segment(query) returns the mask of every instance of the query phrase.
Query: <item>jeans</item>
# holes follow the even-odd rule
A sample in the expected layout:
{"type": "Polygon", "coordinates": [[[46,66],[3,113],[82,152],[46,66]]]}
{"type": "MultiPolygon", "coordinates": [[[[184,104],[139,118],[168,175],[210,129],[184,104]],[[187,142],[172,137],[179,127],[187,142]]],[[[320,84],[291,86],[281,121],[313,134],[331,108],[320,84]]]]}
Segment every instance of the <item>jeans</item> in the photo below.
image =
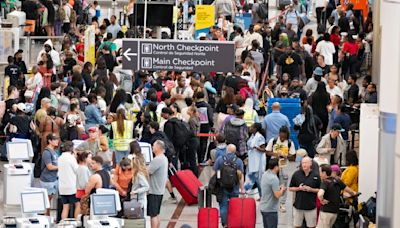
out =
{"type": "MultiPolygon", "coordinates": [[[[279,176],[279,184],[284,186],[287,187],[288,185],[288,167],[286,166],[281,168],[280,167],[279,176]]],[[[280,199],[280,203],[281,205],[285,205],[287,197],[287,192],[286,190],[280,199]]]]}
{"type": "Polygon", "coordinates": [[[277,228],[278,226],[278,213],[276,212],[261,212],[263,221],[264,228],[277,228]]]}
{"type": "Polygon", "coordinates": [[[115,164],[119,164],[119,163],[123,158],[128,156],[129,155],[129,151],[115,151],[115,164]]]}
{"type": "Polygon", "coordinates": [[[227,225],[227,219],[228,211],[229,199],[232,198],[238,197],[239,193],[238,190],[233,190],[235,191],[230,192],[225,189],[223,189],[222,198],[220,202],[219,201],[220,212],[221,222],[223,226],[227,225]]]}
{"type": "Polygon", "coordinates": [[[257,188],[260,196],[261,198],[261,184],[259,174],[259,172],[251,172],[253,173],[248,173],[246,177],[246,182],[244,187],[246,191],[250,190],[255,185],[253,184],[257,184],[257,188]]]}

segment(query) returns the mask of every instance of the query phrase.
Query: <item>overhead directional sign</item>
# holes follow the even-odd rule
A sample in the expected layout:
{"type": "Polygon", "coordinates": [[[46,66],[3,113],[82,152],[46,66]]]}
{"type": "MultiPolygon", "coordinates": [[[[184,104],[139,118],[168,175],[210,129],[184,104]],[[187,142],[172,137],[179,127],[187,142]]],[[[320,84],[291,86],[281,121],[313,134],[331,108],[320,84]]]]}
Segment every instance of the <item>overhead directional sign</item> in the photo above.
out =
{"type": "Polygon", "coordinates": [[[217,72],[232,72],[234,69],[235,52],[234,54],[234,42],[202,41],[189,41],[167,40],[154,40],[132,39],[124,39],[123,42],[123,69],[140,70],[160,70],[183,71],[208,72],[214,71],[217,72]]]}

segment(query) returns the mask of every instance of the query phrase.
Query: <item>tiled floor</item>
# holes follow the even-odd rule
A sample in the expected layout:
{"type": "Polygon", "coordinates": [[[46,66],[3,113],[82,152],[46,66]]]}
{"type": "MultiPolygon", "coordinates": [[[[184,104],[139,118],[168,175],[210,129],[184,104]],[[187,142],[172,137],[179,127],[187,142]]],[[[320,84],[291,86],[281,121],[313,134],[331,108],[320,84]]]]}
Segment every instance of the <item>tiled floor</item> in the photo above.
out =
{"type": "MultiPolygon", "coordinates": [[[[186,206],[183,201],[176,204],[168,201],[169,195],[166,191],[160,215],[161,215],[161,227],[180,227],[185,224],[193,227],[197,227],[197,215],[198,209],[197,205],[186,206]]],[[[287,212],[282,214],[281,212],[279,215],[279,227],[282,228],[291,227],[292,219],[292,211],[291,207],[292,199],[291,194],[288,194],[287,205],[287,212]]],[[[6,215],[9,216],[17,216],[21,216],[20,207],[16,206],[5,206],[3,203],[3,194],[0,194],[0,216],[1,218],[6,215]]],[[[205,167],[200,177],[203,184],[207,185],[210,178],[213,172],[211,167],[205,167]]],[[[3,162],[1,162],[0,170],[2,172],[0,176],[0,192],[3,193],[3,162]]],[[[262,227],[262,221],[260,212],[257,209],[257,227],[262,227]]],[[[295,168],[296,164],[293,163],[289,165],[292,172],[295,168]]],[[[213,197],[213,206],[218,208],[218,204],[213,197]]],[[[179,193],[174,189],[179,201],[181,200],[179,193]]],[[[55,210],[53,210],[51,215],[55,216],[55,210]]],[[[255,194],[255,198],[259,197],[255,194]]]]}

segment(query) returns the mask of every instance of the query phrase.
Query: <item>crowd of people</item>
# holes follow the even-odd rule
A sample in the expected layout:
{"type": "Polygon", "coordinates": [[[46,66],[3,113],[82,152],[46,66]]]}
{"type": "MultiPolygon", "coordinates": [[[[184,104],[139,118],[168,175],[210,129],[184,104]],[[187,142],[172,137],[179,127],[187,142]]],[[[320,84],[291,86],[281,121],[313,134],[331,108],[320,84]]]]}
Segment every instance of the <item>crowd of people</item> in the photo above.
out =
{"type": "MultiPolygon", "coordinates": [[[[165,189],[170,193],[170,201],[178,202],[169,179],[169,167],[189,169],[198,177],[203,166],[211,165],[218,175],[214,191],[219,203],[222,226],[227,226],[228,203],[230,198],[258,190],[264,227],[278,227],[278,212],[286,213],[287,191],[294,192],[294,227],[302,227],[304,220],[307,227],[332,227],[338,215],[341,191],[354,195],[358,192],[358,154],[351,149],[349,131],[357,129],[359,118],[357,114],[361,103],[377,103],[377,88],[370,75],[372,42],[372,12],[364,22],[351,3],[343,7],[330,0],[323,4],[318,1],[316,6],[318,34],[312,29],[305,30],[299,15],[311,8],[306,1],[295,1],[274,21],[264,20],[258,9],[262,4],[234,4],[230,1],[216,0],[216,16],[224,21],[211,28],[210,33],[201,35],[200,40],[235,41],[235,65],[234,72],[224,72],[132,71],[122,69],[122,39],[131,35],[123,32],[115,15],[104,19],[101,26],[97,23],[100,11],[96,1],[91,4],[77,0],[64,2],[26,0],[21,4],[32,26],[40,20],[48,36],[65,34],[61,50],[55,50],[51,38],[45,42],[35,65],[27,67],[22,57],[23,50],[18,50],[14,56],[9,56],[5,74],[10,80],[2,110],[2,129],[6,136],[4,141],[19,138],[31,139],[35,152],[34,162],[39,169],[35,177],[40,179],[40,186],[47,189],[50,199],[58,193],[63,203],[62,218],[67,218],[71,204],[75,209],[75,216],[87,213],[87,197],[99,188],[116,188],[122,200],[136,195],[154,227],[160,227],[159,215],[165,189]],[[84,31],[87,18],[96,28],[96,63],[84,62],[84,31]],[[292,122],[281,111],[281,105],[277,102],[271,104],[271,110],[266,109],[271,98],[296,98],[300,100],[301,112],[292,122]],[[247,31],[235,24],[232,34],[223,26],[233,21],[234,13],[247,8],[253,15],[253,23],[247,31]],[[139,143],[150,143],[155,157],[149,165],[145,163],[139,143]],[[288,165],[296,155],[302,158],[300,168],[292,175],[288,165]],[[298,134],[299,147],[290,139],[292,126],[298,134]],[[347,166],[343,174],[337,166],[347,166]]],[[[6,151],[3,145],[2,159],[6,159],[6,151]]],[[[130,12],[135,1],[130,1],[128,7],[130,12]]]]}

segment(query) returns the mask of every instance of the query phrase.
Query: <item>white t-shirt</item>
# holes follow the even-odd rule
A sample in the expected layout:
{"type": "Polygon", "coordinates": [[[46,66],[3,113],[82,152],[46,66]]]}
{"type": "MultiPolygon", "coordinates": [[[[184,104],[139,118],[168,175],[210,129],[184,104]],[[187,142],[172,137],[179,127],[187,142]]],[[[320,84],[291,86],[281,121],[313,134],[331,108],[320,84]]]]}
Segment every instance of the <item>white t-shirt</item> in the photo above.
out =
{"type": "Polygon", "coordinates": [[[59,191],[60,195],[71,195],[76,194],[77,186],[77,175],[76,173],[78,168],[78,164],[76,158],[72,155],[74,154],[67,152],[65,152],[61,154],[61,155],[58,159],[58,165],[59,191]]]}
{"type": "Polygon", "coordinates": [[[337,86],[333,86],[335,87],[331,89],[328,84],[327,86],[326,84],[326,89],[328,93],[332,96],[338,95],[339,96],[342,98],[343,98],[343,91],[337,86]]]}
{"type": "MultiPolygon", "coordinates": [[[[189,98],[193,97],[194,92],[189,85],[189,87],[187,87],[181,88],[177,86],[171,90],[171,97],[173,97],[178,94],[184,95],[182,96],[185,98],[189,98]]],[[[179,106],[180,110],[181,110],[186,107],[187,107],[185,100],[184,99],[182,100],[176,100],[175,103],[179,106]]]]}
{"type": "Polygon", "coordinates": [[[63,7],[63,8],[65,12],[65,16],[63,22],[66,23],[70,23],[71,9],[72,8],[69,4],[65,4],[63,7]]]}
{"type": "Polygon", "coordinates": [[[315,7],[317,8],[321,7],[325,7],[325,6],[328,1],[326,0],[315,0],[315,7]]]}
{"type": "Polygon", "coordinates": [[[323,41],[325,40],[319,42],[316,48],[316,52],[320,53],[323,57],[324,56],[326,66],[327,65],[333,65],[333,55],[336,51],[333,43],[329,41],[323,41]]]}

